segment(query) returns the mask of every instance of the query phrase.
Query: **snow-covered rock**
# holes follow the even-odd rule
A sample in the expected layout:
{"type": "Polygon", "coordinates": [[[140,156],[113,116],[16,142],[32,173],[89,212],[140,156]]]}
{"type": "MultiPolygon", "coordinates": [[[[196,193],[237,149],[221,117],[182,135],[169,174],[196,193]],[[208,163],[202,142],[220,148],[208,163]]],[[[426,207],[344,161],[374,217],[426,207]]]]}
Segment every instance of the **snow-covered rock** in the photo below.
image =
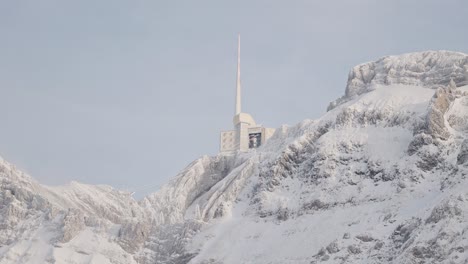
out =
{"type": "Polygon", "coordinates": [[[419,86],[433,89],[448,86],[452,80],[458,86],[468,85],[468,55],[459,52],[443,51],[426,51],[393,56],[384,57],[376,61],[366,63],[356,66],[350,71],[344,96],[329,104],[329,110],[362,94],[373,90],[374,85],[391,85],[395,84],[404,85],[419,86]]]}
{"type": "Polygon", "coordinates": [[[306,120],[292,127],[282,126],[271,139],[259,149],[242,153],[222,154],[212,157],[204,156],[192,163],[158,191],[136,202],[130,194],[105,186],[93,186],[75,183],[60,187],[44,187],[3,160],[0,164],[0,264],[22,263],[345,263],[465,263],[468,259],[468,180],[468,59],[466,54],[444,51],[430,51],[389,57],[357,66],[351,72],[345,95],[333,103],[326,114],[317,120],[306,120]]]}

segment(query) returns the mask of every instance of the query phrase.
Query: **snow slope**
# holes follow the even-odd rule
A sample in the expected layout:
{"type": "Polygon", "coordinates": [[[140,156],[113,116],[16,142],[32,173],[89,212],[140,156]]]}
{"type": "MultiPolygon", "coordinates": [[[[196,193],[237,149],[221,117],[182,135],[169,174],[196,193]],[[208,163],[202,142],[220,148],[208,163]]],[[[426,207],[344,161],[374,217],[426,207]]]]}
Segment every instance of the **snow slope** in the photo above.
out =
{"type": "Polygon", "coordinates": [[[466,263],[468,259],[468,190],[466,176],[468,172],[468,55],[445,51],[429,51],[386,57],[351,69],[345,95],[331,104],[327,113],[317,120],[306,120],[292,127],[282,126],[271,139],[259,149],[243,153],[223,154],[212,157],[204,156],[192,163],[157,192],[137,202],[129,194],[106,186],[93,186],[76,183],[61,187],[48,187],[39,184],[4,161],[0,162],[0,264],[21,263],[350,263],[466,263]]]}

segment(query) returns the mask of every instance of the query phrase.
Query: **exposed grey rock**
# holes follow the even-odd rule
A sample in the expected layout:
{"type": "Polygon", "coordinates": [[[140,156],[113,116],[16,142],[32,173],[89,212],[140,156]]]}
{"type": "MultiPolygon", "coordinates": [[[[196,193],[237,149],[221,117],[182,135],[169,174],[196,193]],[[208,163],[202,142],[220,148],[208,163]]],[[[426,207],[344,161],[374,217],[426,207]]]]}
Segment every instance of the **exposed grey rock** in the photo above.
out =
{"type": "Polygon", "coordinates": [[[317,199],[303,205],[303,207],[304,209],[309,210],[318,210],[325,209],[330,206],[329,205],[320,200],[317,199]]]}
{"type": "Polygon", "coordinates": [[[417,167],[426,172],[432,170],[438,166],[442,161],[441,154],[441,150],[432,144],[431,146],[427,146],[427,147],[422,149],[419,154],[420,160],[416,163],[417,167]]]}
{"type": "Polygon", "coordinates": [[[437,223],[443,219],[448,218],[450,218],[461,215],[462,212],[460,208],[458,207],[456,199],[450,199],[435,207],[432,211],[430,215],[426,220],[425,222],[428,223],[437,223]]]}
{"type": "Polygon", "coordinates": [[[330,254],[332,254],[336,253],[340,251],[337,241],[335,241],[331,243],[326,247],[327,252],[330,254]]]}
{"type": "Polygon", "coordinates": [[[396,247],[400,247],[408,241],[414,230],[420,226],[421,222],[421,220],[417,218],[413,218],[413,219],[408,220],[404,223],[398,226],[393,233],[391,237],[396,246],[396,247]]]}
{"type": "Polygon", "coordinates": [[[437,89],[429,105],[428,113],[426,119],[427,128],[427,133],[435,138],[439,138],[445,140],[449,137],[449,132],[445,125],[445,120],[444,116],[447,111],[449,107],[451,102],[455,99],[454,90],[449,87],[445,88],[441,88],[437,89]]]}
{"type": "Polygon", "coordinates": [[[277,219],[280,221],[284,221],[288,220],[290,216],[290,212],[288,208],[282,207],[280,208],[279,208],[276,214],[277,215],[277,219]]]}
{"type": "Polygon", "coordinates": [[[119,244],[127,251],[133,253],[137,251],[147,239],[150,234],[151,227],[149,222],[143,221],[139,221],[137,222],[130,222],[126,223],[120,228],[118,236],[119,238],[119,244]]]}
{"type": "Polygon", "coordinates": [[[375,125],[398,126],[403,126],[407,124],[410,120],[411,113],[404,111],[399,112],[397,111],[391,111],[387,109],[378,109],[360,110],[349,108],[345,108],[336,116],[336,126],[356,126],[360,125],[362,126],[375,125]]]}
{"type": "Polygon", "coordinates": [[[373,237],[368,234],[359,234],[361,235],[357,235],[356,238],[357,239],[363,242],[371,242],[375,240],[373,237]]]}
{"type": "Polygon", "coordinates": [[[383,248],[382,247],[386,244],[382,241],[377,241],[375,244],[373,249],[375,250],[379,250],[383,248]]]}
{"type": "Polygon", "coordinates": [[[417,134],[413,139],[408,147],[408,154],[411,155],[415,154],[421,147],[425,145],[429,145],[433,143],[433,138],[429,135],[423,132],[424,133],[417,134]]]}
{"type": "Polygon", "coordinates": [[[411,254],[412,252],[413,256],[419,259],[429,259],[434,258],[435,252],[430,249],[426,247],[418,246],[411,248],[411,254]]]}
{"type": "Polygon", "coordinates": [[[62,228],[63,234],[61,241],[63,243],[65,243],[69,241],[76,236],[79,232],[83,230],[85,226],[84,216],[82,211],[72,208],[70,208],[65,214],[63,220],[63,224],[62,228]]]}
{"type": "Polygon", "coordinates": [[[225,215],[225,210],[226,210],[224,205],[222,202],[216,209],[214,213],[214,218],[219,218],[225,215]]]}
{"type": "Polygon", "coordinates": [[[347,247],[348,251],[349,252],[353,254],[358,254],[362,253],[362,251],[358,245],[351,245],[347,247]]]}
{"type": "Polygon", "coordinates": [[[466,139],[462,142],[461,146],[460,151],[457,157],[457,164],[462,165],[460,164],[465,164],[468,160],[468,139],[466,139]]]}

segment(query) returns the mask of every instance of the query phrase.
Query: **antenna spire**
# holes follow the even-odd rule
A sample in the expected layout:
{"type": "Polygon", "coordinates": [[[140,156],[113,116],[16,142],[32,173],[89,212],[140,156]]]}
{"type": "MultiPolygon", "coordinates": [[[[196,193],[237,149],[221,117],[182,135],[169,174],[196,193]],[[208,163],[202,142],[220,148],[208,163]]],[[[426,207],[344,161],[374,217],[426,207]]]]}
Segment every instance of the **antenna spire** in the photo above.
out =
{"type": "Polygon", "coordinates": [[[237,74],[236,93],[236,106],[235,113],[236,115],[241,113],[241,90],[240,71],[240,32],[238,35],[238,49],[237,68],[237,74]]]}

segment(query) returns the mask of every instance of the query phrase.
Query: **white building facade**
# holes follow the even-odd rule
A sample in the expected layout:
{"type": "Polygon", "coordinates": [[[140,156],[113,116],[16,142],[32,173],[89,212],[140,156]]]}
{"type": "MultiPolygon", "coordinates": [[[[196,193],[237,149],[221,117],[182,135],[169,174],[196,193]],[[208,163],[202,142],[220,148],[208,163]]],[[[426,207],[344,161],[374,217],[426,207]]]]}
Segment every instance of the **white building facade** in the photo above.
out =
{"type": "Polygon", "coordinates": [[[237,73],[236,98],[235,111],[235,115],[233,119],[234,130],[226,131],[221,132],[220,141],[220,151],[225,152],[246,151],[250,149],[254,149],[259,147],[263,144],[274,134],[275,130],[274,128],[266,128],[260,125],[257,125],[251,115],[247,113],[243,113],[241,110],[241,93],[240,70],[240,34],[238,37],[238,50],[237,73]]]}

